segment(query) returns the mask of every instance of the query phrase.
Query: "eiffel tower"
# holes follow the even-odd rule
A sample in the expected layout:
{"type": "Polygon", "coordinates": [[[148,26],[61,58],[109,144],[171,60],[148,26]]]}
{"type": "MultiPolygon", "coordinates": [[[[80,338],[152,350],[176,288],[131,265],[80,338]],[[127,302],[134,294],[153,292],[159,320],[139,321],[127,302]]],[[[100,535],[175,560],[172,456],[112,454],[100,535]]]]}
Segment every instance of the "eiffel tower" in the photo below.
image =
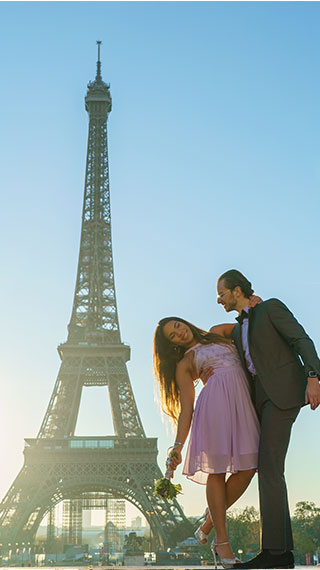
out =
{"type": "Polygon", "coordinates": [[[81,543],[82,509],[101,508],[109,498],[125,499],[137,507],[148,521],[156,548],[167,548],[189,535],[192,528],[177,501],[170,503],[154,494],[154,480],[162,475],[157,462],[157,439],[146,437],[134,397],[126,365],[130,357],[130,347],[121,341],[115,291],[112,249],[108,154],[107,145],[107,121],[111,108],[110,86],[101,79],[100,41],[98,45],[97,70],[95,80],[89,83],[85,100],[86,109],[89,115],[89,130],[80,249],[74,300],[67,341],[58,347],[61,365],[49,404],[37,437],[25,440],[24,465],[0,505],[0,541],[5,551],[22,544],[34,544],[37,531],[44,516],[48,514],[48,530],[54,528],[54,508],[63,500],[69,529],[69,542],[81,543]],[[83,387],[108,386],[115,435],[102,437],[76,437],[75,431],[83,387]]]}

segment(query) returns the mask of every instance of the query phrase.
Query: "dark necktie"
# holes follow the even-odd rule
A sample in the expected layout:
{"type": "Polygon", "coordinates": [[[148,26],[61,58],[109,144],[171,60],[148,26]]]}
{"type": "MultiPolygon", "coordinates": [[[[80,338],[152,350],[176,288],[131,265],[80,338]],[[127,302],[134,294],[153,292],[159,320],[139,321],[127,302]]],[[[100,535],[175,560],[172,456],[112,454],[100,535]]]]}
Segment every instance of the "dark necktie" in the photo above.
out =
{"type": "Polygon", "coordinates": [[[238,324],[242,325],[244,319],[248,319],[248,313],[244,310],[242,310],[242,311],[238,317],[236,317],[236,320],[240,323],[238,324]]]}

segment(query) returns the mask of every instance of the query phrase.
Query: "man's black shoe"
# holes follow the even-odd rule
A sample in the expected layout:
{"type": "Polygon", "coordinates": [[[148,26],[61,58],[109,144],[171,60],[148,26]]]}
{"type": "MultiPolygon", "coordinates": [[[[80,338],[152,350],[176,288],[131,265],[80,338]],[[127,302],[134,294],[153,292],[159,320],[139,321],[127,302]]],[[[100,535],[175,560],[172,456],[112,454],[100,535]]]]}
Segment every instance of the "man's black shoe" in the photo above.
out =
{"type": "Polygon", "coordinates": [[[254,569],[289,569],[294,568],[294,559],[292,551],[288,551],[278,555],[271,554],[268,550],[263,550],[255,557],[247,562],[235,564],[233,566],[234,569],[242,570],[247,569],[253,570],[254,569]]]}

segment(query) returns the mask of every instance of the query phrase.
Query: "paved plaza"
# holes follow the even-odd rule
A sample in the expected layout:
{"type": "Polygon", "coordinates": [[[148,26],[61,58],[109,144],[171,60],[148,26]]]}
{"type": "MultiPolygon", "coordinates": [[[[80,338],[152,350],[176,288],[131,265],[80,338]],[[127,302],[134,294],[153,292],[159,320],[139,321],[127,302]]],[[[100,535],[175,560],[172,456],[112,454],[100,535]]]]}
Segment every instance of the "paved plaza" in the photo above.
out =
{"type": "MultiPolygon", "coordinates": [[[[94,566],[92,570],[96,568],[100,570],[119,570],[120,568],[123,570],[146,570],[147,568],[151,568],[155,570],[212,570],[216,567],[214,565],[192,566],[159,566],[147,565],[145,566],[94,566]]],[[[43,570],[87,570],[87,566],[32,566],[32,568],[40,568],[43,570]]],[[[9,570],[13,568],[17,570],[26,570],[26,567],[8,566],[3,566],[3,570],[9,570]]],[[[301,570],[307,568],[311,569],[312,568],[317,568],[317,566],[303,566],[297,565],[294,567],[298,570],[301,570]]],[[[223,568],[219,563],[217,568],[223,568]]]]}

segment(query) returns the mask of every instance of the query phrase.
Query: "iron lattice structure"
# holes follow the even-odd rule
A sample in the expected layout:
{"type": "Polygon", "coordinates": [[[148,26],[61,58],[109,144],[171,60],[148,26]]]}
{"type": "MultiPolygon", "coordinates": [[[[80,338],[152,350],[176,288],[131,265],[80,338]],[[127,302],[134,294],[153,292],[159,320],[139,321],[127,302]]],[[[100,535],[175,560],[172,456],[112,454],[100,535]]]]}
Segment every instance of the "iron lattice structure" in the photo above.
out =
{"type": "Polygon", "coordinates": [[[20,472],[0,505],[0,539],[3,546],[24,543],[34,543],[37,530],[44,516],[49,512],[49,525],[53,526],[52,511],[60,501],[67,501],[64,510],[65,523],[64,533],[69,532],[69,540],[79,543],[82,523],[81,507],[86,505],[86,498],[92,493],[129,501],[143,513],[151,528],[155,545],[159,548],[166,548],[189,535],[192,529],[177,501],[170,503],[154,495],[154,480],[162,475],[157,463],[157,440],[146,437],[138,411],[127,370],[126,363],[130,357],[130,347],[121,342],[116,300],[112,251],[107,132],[107,119],[111,109],[110,86],[103,82],[101,75],[100,46],[99,41],[96,79],[88,84],[85,103],[89,116],[89,130],[80,250],[74,300],[67,341],[58,347],[61,363],[54,389],[37,438],[25,440],[24,464],[20,472]],[[74,436],[83,386],[108,386],[115,436],[78,438],[74,436]]]}

